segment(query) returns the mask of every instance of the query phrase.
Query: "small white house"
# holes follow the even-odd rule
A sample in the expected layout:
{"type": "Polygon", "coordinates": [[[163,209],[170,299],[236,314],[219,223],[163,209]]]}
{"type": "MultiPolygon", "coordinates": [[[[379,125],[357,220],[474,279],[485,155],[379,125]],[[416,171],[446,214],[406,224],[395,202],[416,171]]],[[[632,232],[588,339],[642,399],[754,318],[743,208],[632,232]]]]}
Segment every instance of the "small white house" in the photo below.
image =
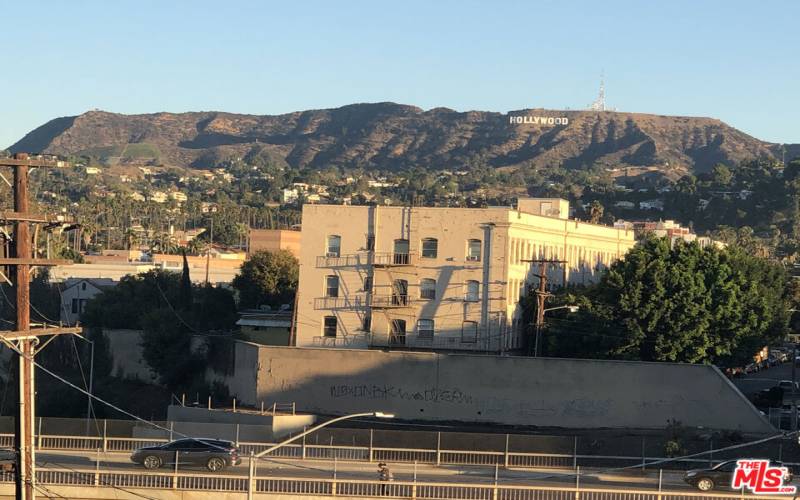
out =
{"type": "Polygon", "coordinates": [[[282,199],[283,203],[293,203],[297,201],[299,196],[298,189],[294,188],[295,189],[283,189],[282,199]]]}
{"type": "Polygon", "coordinates": [[[65,287],[61,293],[61,302],[60,319],[63,324],[72,325],[77,324],[89,300],[97,295],[106,288],[110,288],[116,285],[116,281],[108,278],[90,279],[79,278],[77,279],[69,279],[64,282],[65,287]]]}
{"type": "Polygon", "coordinates": [[[664,202],[659,199],[648,200],[639,202],[639,208],[643,210],[653,210],[664,211],[664,202]]]}

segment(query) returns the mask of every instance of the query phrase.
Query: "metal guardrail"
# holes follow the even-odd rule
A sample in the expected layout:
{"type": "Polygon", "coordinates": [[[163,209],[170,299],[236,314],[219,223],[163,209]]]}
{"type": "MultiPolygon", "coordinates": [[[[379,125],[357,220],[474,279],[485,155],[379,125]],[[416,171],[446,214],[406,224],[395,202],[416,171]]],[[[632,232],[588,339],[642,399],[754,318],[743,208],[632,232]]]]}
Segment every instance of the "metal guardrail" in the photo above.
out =
{"type": "MultiPolygon", "coordinates": [[[[301,442],[287,445],[277,449],[267,456],[277,458],[316,460],[333,460],[359,462],[371,462],[382,461],[395,463],[449,465],[475,465],[526,468],[543,468],[612,467],[633,467],[645,469],[649,463],[665,461],[669,463],[659,463],[659,468],[687,469],[725,460],[721,457],[681,459],[677,460],[661,457],[539,453],[504,451],[479,451],[413,448],[396,448],[364,446],[323,445],[301,442]]],[[[40,450],[128,453],[141,447],[166,443],[170,439],[40,435],[38,445],[40,450]]],[[[260,442],[239,442],[238,446],[242,456],[262,451],[275,444],[260,442]]],[[[10,434],[0,434],[0,441],[8,447],[13,447],[14,436],[10,434]]],[[[799,463],[783,462],[797,468],[799,463]]]]}
{"type": "MultiPolygon", "coordinates": [[[[37,483],[51,487],[64,486],[127,488],[251,493],[377,498],[437,499],[446,500],[676,500],[681,499],[704,500],[720,500],[748,498],[757,498],[771,500],[783,499],[787,497],[746,495],[742,493],[705,493],[656,489],[633,489],[589,488],[581,487],[579,483],[572,487],[560,486],[533,486],[514,484],[423,482],[358,480],[348,479],[297,478],[221,475],[135,472],[90,472],[57,470],[39,468],[37,472],[37,483]]],[[[0,475],[0,482],[13,482],[13,475],[0,475]]]]}

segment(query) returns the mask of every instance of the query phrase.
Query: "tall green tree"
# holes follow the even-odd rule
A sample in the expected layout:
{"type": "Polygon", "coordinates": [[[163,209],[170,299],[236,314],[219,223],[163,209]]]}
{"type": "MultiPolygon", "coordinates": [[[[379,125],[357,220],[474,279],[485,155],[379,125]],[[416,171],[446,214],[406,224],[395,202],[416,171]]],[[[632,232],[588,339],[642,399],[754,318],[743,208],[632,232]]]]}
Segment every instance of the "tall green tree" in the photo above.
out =
{"type": "MultiPolygon", "coordinates": [[[[237,318],[233,296],[229,290],[207,286],[193,286],[187,291],[186,275],[160,270],[154,270],[134,276],[125,276],[115,288],[105,290],[88,302],[83,318],[84,324],[93,329],[110,329],[121,328],[142,330],[142,356],[157,376],[159,382],[171,390],[189,392],[205,386],[203,371],[207,362],[201,349],[192,350],[192,336],[213,331],[231,331],[237,318]]],[[[111,353],[116,357],[123,353],[111,353]]]]}
{"type": "Polygon", "coordinates": [[[782,338],[788,327],[791,292],[788,277],[782,266],[754,256],[736,247],[721,249],[678,241],[672,245],[667,239],[650,238],[629,252],[624,260],[613,264],[596,284],[562,299],[579,303],[583,308],[567,322],[554,318],[552,327],[546,336],[549,354],[561,356],[584,356],[617,359],[703,363],[715,363],[732,366],[747,362],[761,347],[782,338]]]}
{"type": "Polygon", "coordinates": [[[297,289],[299,270],[299,264],[296,258],[289,252],[284,249],[276,252],[262,251],[254,252],[242,266],[240,272],[234,279],[232,285],[239,292],[240,308],[254,308],[260,305],[278,306],[292,303],[297,289]]]}

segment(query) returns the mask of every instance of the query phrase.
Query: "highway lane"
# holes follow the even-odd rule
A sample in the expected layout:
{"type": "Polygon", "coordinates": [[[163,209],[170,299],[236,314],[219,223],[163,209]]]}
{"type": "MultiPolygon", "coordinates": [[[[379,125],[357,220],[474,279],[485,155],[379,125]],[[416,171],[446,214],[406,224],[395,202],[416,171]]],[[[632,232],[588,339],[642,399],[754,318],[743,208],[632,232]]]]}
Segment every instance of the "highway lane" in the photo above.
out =
{"type": "MultiPolygon", "coordinates": [[[[472,483],[493,484],[497,473],[497,483],[535,486],[571,486],[575,484],[575,472],[569,469],[507,469],[488,466],[438,466],[425,464],[389,463],[396,481],[408,481],[431,482],[472,483]]],[[[311,460],[265,459],[258,460],[256,475],[293,478],[329,478],[363,480],[377,480],[377,463],[311,460]]],[[[37,465],[41,467],[94,473],[98,464],[101,471],[119,471],[149,474],[143,467],[131,462],[128,453],[64,451],[42,451],[37,454],[37,465]]],[[[638,470],[607,472],[595,470],[581,470],[580,484],[585,487],[625,489],[658,489],[658,471],[649,471],[645,474],[638,470]]],[[[664,489],[685,491],[692,489],[682,481],[682,473],[664,472],[661,485],[664,489]]],[[[223,473],[227,475],[244,476],[248,474],[248,458],[244,456],[242,464],[226,469],[223,473]]],[[[209,471],[199,466],[179,466],[179,474],[210,475],[209,471]]],[[[174,466],[166,466],[155,472],[168,474],[174,470],[174,466]]]]}

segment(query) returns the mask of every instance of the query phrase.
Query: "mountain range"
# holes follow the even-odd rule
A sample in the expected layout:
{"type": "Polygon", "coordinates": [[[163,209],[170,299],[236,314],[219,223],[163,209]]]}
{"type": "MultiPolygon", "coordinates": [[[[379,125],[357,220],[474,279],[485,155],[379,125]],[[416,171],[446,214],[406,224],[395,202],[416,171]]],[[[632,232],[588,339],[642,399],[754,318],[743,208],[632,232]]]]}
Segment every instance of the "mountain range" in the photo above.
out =
{"type": "MultiPolygon", "coordinates": [[[[77,116],[57,118],[33,130],[11,147],[11,151],[90,156],[108,162],[209,168],[228,158],[241,157],[256,151],[278,162],[301,168],[322,168],[330,166],[398,171],[414,167],[450,169],[482,164],[498,167],[532,166],[538,168],[560,166],[569,169],[600,167],[647,167],[673,179],[687,172],[706,172],[718,163],[733,164],[752,159],[782,160],[783,146],[758,140],[716,119],[604,111],[562,111],[527,109],[505,113],[478,111],[460,112],[445,108],[424,109],[393,103],[350,104],[336,109],[308,110],[279,115],[251,115],[216,112],[165,113],[126,115],[94,110],[77,116]]],[[[800,154],[800,145],[786,145],[787,160],[800,154]]]]}

